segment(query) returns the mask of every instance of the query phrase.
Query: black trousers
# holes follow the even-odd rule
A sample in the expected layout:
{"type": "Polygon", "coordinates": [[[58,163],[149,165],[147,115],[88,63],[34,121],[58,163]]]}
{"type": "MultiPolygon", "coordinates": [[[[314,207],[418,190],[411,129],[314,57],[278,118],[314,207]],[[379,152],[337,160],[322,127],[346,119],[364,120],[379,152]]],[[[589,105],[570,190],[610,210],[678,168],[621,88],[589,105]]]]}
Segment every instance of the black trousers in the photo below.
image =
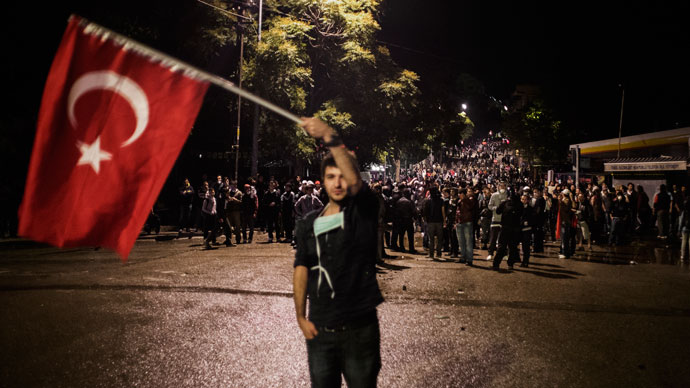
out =
{"type": "Polygon", "coordinates": [[[521,232],[520,228],[503,227],[501,228],[498,242],[498,247],[493,259],[493,268],[499,268],[502,259],[508,252],[508,265],[511,266],[516,262],[520,262],[520,258],[518,250],[518,245],[521,239],[521,232]]]}
{"type": "Polygon", "coordinates": [[[290,214],[287,215],[283,214],[282,219],[282,225],[283,227],[285,240],[292,241],[293,237],[293,231],[295,223],[294,217],[290,214]]]}
{"type": "Polygon", "coordinates": [[[401,221],[400,225],[399,236],[398,234],[399,241],[399,245],[398,245],[400,249],[404,249],[404,238],[405,234],[407,234],[409,246],[409,250],[412,251],[414,250],[414,225],[412,219],[406,220],[401,221]]]}
{"type": "Polygon", "coordinates": [[[490,228],[490,236],[488,248],[488,254],[493,255],[496,250],[499,237],[501,233],[501,225],[496,224],[492,224],[490,228]]]}
{"type": "Polygon", "coordinates": [[[389,248],[395,249],[399,249],[398,242],[400,238],[401,231],[402,229],[400,220],[395,220],[392,224],[392,231],[389,248]]]}

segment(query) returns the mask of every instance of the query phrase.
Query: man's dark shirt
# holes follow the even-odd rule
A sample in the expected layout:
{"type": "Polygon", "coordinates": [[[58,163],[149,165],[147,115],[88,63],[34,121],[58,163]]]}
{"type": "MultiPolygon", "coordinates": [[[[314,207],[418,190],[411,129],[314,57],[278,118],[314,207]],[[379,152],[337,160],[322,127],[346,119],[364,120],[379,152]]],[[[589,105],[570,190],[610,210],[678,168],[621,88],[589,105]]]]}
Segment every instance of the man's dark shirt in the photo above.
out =
{"type": "Polygon", "coordinates": [[[183,205],[190,205],[193,203],[195,195],[194,196],[195,192],[192,186],[184,186],[184,185],[179,188],[180,200],[180,204],[183,205]]]}
{"type": "Polygon", "coordinates": [[[409,221],[413,219],[416,210],[413,203],[408,199],[404,197],[400,197],[394,204],[395,214],[395,219],[399,221],[409,221]]]}
{"type": "Polygon", "coordinates": [[[496,211],[498,214],[502,214],[501,223],[502,227],[515,228],[520,228],[520,223],[523,211],[522,204],[517,196],[512,196],[505,200],[498,206],[496,211]]]}
{"type": "Polygon", "coordinates": [[[443,201],[441,197],[432,196],[425,201],[424,210],[424,214],[426,218],[429,223],[443,223],[443,201]]]}
{"type": "Polygon", "coordinates": [[[321,211],[313,211],[300,221],[302,225],[297,236],[297,249],[294,266],[304,266],[308,268],[307,294],[309,299],[309,320],[318,326],[342,325],[372,313],[383,300],[376,278],[377,236],[379,200],[365,183],[355,197],[349,197],[341,204],[345,227],[330,231],[319,236],[319,243],[321,250],[321,264],[328,273],[333,284],[333,289],[319,270],[311,269],[320,263],[316,252],[316,243],[313,224],[321,211]],[[322,277],[319,291],[317,289],[320,275],[322,277]],[[335,295],[331,298],[333,290],[335,295]]]}

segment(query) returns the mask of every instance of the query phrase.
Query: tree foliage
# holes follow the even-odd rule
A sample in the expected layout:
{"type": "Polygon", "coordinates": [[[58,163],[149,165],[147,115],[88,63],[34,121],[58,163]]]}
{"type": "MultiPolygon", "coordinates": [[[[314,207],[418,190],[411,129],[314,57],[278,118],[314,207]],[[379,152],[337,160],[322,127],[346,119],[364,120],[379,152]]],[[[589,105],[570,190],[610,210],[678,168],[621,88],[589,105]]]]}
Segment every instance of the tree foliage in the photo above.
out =
{"type": "MultiPolygon", "coordinates": [[[[360,161],[366,164],[382,160],[396,144],[399,139],[407,138],[414,131],[419,92],[417,85],[419,78],[414,72],[400,68],[391,58],[387,49],[376,42],[375,35],[380,28],[376,19],[380,1],[343,0],[333,1],[305,0],[276,0],[264,2],[267,17],[261,43],[254,45],[249,41],[249,58],[244,64],[245,80],[251,89],[279,104],[288,107],[298,114],[319,116],[340,132],[348,146],[356,150],[360,161]]],[[[298,157],[309,157],[317,145],[284,119],[268,114],[261,114],[261,149],[267,151],[266,157],[275,156],[274,149],[296,149],[298,157]]]]}
{"type": "Polygon", "coordinates": [[[572,139],[572,133],[564,128],[554,111],[543,100],[537,99],[523,107],[505,114],[503,120],[503,130],[511,141],[511,145],[521,150],[531,163],[544,164],[554,164],[562,162],[566,159],[567,154],[563,152],[572,139]]]}

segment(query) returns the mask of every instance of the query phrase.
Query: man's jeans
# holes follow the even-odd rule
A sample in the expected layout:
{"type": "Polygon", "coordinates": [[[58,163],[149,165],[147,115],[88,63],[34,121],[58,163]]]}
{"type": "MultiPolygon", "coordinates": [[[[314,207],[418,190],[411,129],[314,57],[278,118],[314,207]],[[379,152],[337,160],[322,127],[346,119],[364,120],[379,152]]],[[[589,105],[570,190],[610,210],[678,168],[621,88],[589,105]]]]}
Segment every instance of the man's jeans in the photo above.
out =
{"type": "Polygon", "coordinates": [[[459,243],[459,249],[466,264],[472,264],[473,260],[473,245],[474,241],[473,230],[473,224],[474,223],[470,222],[456,224],[456,231],[459,243]]]}
{"type": "Polygon", "coordinates": [[[439,259],[441,257],[442,251],[443,227],[443,223],[429,222],[427,225],[427,234],[429,238],[429,257],[434,258],[434,250],[439,259]]]}
{"type": "Polygon", "coordinates": [[[321,329],[317,336],[307,341],[308,362],[312,387],[341,388],[341,374],[344,375],[348,388],[363,387],[376,387],[378,374],[381,367],[380,348],[380,334],[378,320],[364,327],[332,332],[321,329]]]}
{"type": "Polygon", "coordinates": [[[611,224],[611,231],[609,241],[610,246],[614,244],[617,245],[621,245],[623,240],[622,234],[623,232],[623,220],[618,217],[613,217],[611,224]]]}

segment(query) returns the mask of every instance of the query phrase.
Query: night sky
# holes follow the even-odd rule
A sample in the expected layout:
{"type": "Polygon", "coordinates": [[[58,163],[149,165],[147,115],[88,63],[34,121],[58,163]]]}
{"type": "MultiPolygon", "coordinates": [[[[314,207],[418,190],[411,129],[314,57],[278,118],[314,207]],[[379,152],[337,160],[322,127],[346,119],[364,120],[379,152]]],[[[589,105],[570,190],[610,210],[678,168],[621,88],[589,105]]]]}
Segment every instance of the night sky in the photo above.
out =
{"type": "Polygon", "coordinates": [[[423,77],[432,77],[450,68],[455,72],[472,74],[483,82],[489,94],[501,99],[507,98],[519,83],[537,84],[561,112],[564,119],[586,141],[618,136],[622,84],[626,86],[623,134],[634,134],[690,126],[690,67],[686,58],[690,50],[690,4],[683,1],[671,6],[648,2],[631,5],[627,2],[545,2],[523,1],[517,2],[424,0],[389,0],[382,24],[381,40],[405,47],[400,49],[390,45],[392,54],[399,64],[417,72],[423,77]]]}
{"type": "MultiPolygon", "coordinates": [[[[583,141],[617,136],[621,97],[620,83],[625,84],[625,108],[623,134],[633,134],[690,126],[690,76],[686,53],[690,52],[690,4],[683,1],[671,6],[652,3],[602,5],[609,2],[518,2],[427,0],[387,0],[380,19],[382,27],[379,40],[388,43],[393,57],[402,66],[420,74],[427,87],[433,87],[434,82],[447,82],[461,73],[469,73],[485,84],[488,95],[506,100],[520,82],[538,84],[574,130],[578,131],[583,141]]],[[[5,72],[9,90],[14,93],[9,106],[10,112],[24,112],[29,116],[37,112],[46,75],[70,13],[80,9],[115,8],[125,17],[135,19],[149,10],[146,2],[105,3],[98,5],[93,2],[65,1],[36,13],[33,4],[15,4],[8,10],[9,20],[3,24],[6,39],[5,72]]],[[[173,8],[177,1],[166,3],[173,8]]]]}

